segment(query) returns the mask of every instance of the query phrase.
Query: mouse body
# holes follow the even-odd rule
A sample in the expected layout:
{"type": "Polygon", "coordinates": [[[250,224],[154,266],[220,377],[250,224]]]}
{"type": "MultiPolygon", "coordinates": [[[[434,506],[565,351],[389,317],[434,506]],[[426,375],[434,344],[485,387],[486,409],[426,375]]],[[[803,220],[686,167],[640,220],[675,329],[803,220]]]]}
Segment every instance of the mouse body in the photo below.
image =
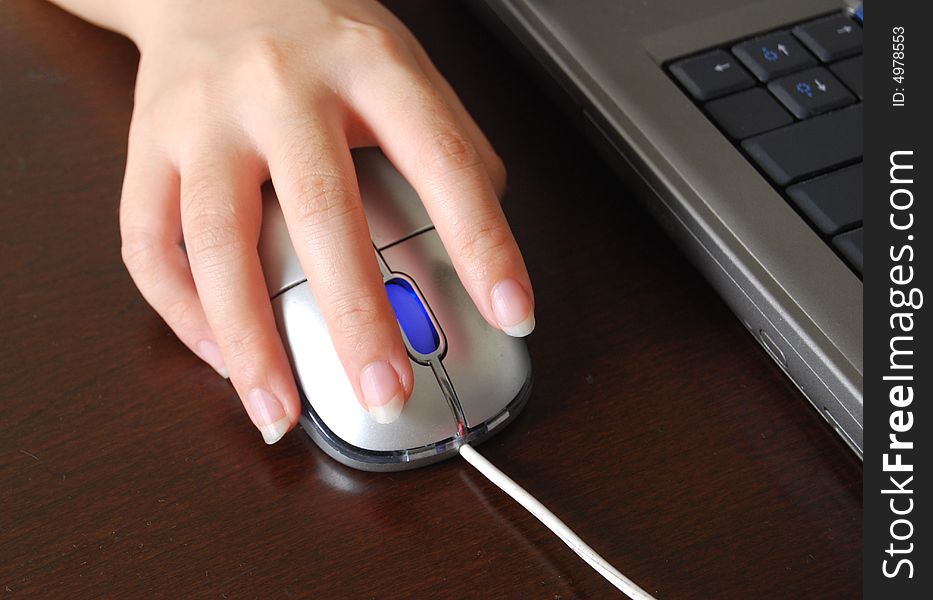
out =
{"type": "Polygon", "coordinates": [[[259,251],[278,327],[295,375],[302,401],[301,427],[326,453],[343,464],[368,471],[396,471],[430,464],[457,454],[460,444],[477,443],[500,430],[522,410],[530,394],[532,375],[530,359],[525,342],[494,329],[481,316],[460,281],[418,195],[378,148],[355,149],[352,153],[376,257],[414,370],[414,390],[397,421],[387,425],[377,423],[361,406],[340,361],[291,242],[279,204],[271,185],[264,187],[262,228],[259,251]]]}

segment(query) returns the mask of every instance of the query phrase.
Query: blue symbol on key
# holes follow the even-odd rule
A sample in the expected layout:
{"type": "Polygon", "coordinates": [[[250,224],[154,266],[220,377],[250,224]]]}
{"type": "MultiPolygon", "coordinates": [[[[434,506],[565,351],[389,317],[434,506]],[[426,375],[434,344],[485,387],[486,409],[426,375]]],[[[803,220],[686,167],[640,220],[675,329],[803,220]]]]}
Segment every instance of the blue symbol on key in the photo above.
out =
{"type": "Polygon", "coordinates": [[[813,97],[813,93],[812,88],[809,83],[805,82],[801,82],[796,85],[796,89],[798,92],[811,98],[813,97]]]}
{"type": "Polygon", "coordinates": [[[770,62],[774,62],[778,60],[779,56],[778,52],[772,49],[766,47],[762,47],[762,54],[764,59],[770,62]]]}

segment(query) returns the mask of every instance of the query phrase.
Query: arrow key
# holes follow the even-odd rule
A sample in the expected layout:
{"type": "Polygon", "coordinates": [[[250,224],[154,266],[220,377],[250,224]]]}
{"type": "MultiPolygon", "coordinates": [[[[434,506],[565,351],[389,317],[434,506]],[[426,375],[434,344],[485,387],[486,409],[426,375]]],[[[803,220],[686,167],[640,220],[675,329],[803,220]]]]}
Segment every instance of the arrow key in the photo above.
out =
{"type": "Polygon", "coordinates": [[[732,51],[753,74],[761,81],[765,82],[811,65],[815,65],[816,61],[793,36],[786,32],[778,32],[741,43],[733,47],[732,51]]]}
{"type": "Polygon", "coordinates": [[[768,88],[798,119],[805,119],[824,112],[845,106],[854,102],[855,98],[829,71],[821,67],[816,67],[775,80],[768,84],[768,88]]]}
{"type": "Polygon", "coordinates": [[[800,25],[793,29],[793,33],[815,54],[824,62],[833,61],[862,52],[862,28],[846,15],[840,14],[800,25]]]}
{"type": "Polygon", "coordinates": [[[670,72],[690,93],[696,100],[705,101],[750,87],[754,84],[754,80],[730,54],[721,50],[718,50],[678,61],[670,65],[670,72]]]}

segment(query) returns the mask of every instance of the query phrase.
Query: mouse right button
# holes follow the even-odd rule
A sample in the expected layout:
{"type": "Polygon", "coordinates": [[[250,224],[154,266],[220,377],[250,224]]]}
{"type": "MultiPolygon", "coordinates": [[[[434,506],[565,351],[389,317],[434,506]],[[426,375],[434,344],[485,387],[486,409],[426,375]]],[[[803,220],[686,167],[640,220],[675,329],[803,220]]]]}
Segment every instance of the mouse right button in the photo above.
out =
{"type": "Polygon", "coordinates": [[[442,362],[456,392],[468,427],[473,428],[481,425],[500,415],[509,404],[525,391],[531,376],[530,360],[524,340],[510,337],[489,325],[480,314],[462,285],[436,232],[432,230],[420,234],[382,251],[382,255],[391,270],[409,276],[417,285],[424,299],[436,318],[446,341],[446,350],[442,362]]]}

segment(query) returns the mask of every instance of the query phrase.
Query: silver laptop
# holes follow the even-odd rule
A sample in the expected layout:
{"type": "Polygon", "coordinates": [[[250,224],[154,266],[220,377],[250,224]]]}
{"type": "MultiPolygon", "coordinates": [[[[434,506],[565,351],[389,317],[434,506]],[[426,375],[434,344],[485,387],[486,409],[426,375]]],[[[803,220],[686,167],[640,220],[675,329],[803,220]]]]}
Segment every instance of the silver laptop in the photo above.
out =
{"type": "Polygon", "coordinates": [[[477,9],[512,46],[624,180],[639,190],[651,212],[714,286],[743,323],[840,436],[861,458],[863,438],[862,253],[862,8],[835,0],[704,0],[472,0],[477,9]]]}

